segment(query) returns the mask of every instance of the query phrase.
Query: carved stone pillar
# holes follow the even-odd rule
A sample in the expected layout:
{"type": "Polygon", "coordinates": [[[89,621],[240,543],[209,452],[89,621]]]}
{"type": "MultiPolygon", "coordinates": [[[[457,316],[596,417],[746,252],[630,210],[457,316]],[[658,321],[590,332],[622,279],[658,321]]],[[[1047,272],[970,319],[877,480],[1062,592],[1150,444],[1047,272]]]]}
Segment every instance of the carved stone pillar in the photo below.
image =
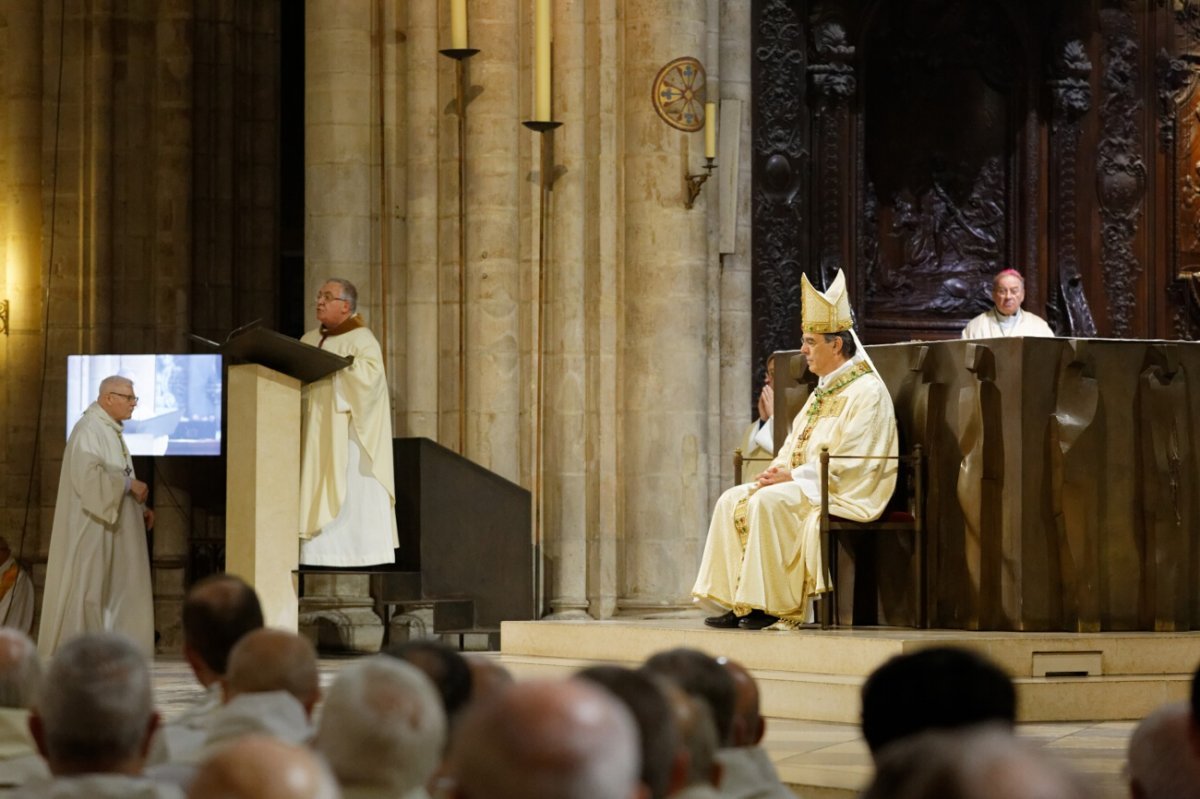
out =
{"type": "Polygon", "coordinates": [[[710,510],[707,483],[711,445],[707,432],[707,242],[705,212],[716,196],[707,187],[691,211],[684,206],[682,175],[701,164],[702,138],[673,129],[657,117],[647,94],[658,70],[682,52],[704,56],[706,24],[692,6],[658,0],[625,5],[624,123],[625,219],[624,309],[622,351],[624,428],[623,432],[624,554],[620,562],[621,610],[634,613],[686,603],[702,548],[710,510]]]}
{"type": "MultiPolygon", "coordinates": [[[[528,472],[522,468],[521,412],[525,389],[532,381],[522,370],[522,351],[528,352],[528,335],[523,333],[520,265],[522,200],[528,201],[528,184],[522,179],[521,160],[522,130],[516,118],[528,83],[521,79],[521,47],[531,33],[530,25],[523,26],[511,0],[482,0],[471,5],[471,44],[486,53],[486,58],[476,57],[470,65],[472,82],[488,88],[472,101],[467,122],[467,211],[466,264],[467,332],[466,456],[510,480],[523,483],[528,472]]],[[[453,94],[444,97],[444,103],[452,100],[453,94]]]]}
{"type": "Polygon", "coordinates": [[[349,278],[359,290],[359,309],[370,326],[376,324],[376,300],[372,299],[371,268],[373,264],[371,202],[372,195],[371,164],[372,61],[375,47],[370,34],[374,12],[372,0],[305,0],[305,300],[308,304],[305,328],[316,325],[313,295],[328,276],[349,278]]]}

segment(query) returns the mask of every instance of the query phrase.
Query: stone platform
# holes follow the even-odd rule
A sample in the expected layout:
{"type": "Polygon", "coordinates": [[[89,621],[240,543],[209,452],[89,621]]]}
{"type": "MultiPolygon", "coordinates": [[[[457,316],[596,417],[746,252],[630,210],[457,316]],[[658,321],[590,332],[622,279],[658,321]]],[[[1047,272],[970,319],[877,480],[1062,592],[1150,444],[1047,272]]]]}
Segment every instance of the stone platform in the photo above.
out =
{"type": "Polygon", "coordinates": [[[560,676],[600,662],[635,665],[658,651],[683,645],[734,658],[751,670],[761,685],[764,715],[783,719],[856,724],[860,716],[859,694],[863,681],[875,668],[894,655],[936,645],[962,646],[984,653],[1012,675],[1017,686],[1019,719],[1022,723],[1126,720],[1139,719],[1163,703],[1188,698],[1192,674],[1200,661],[1200,633],[1022,633],[866,628],[780,632],[707,629],[699,617],[638,620],[503,622],[501,633],[501,661],[519,676],[560,676]]]}

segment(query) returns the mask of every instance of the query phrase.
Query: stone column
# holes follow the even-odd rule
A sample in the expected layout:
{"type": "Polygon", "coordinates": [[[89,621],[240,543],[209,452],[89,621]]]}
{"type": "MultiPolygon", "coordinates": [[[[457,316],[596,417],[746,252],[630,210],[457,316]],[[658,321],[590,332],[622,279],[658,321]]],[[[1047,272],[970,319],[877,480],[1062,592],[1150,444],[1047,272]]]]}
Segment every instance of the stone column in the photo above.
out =
{"type": "Polygon", "coordinates": [[[526,188],[522,180],[521,129],[518,118],[527,83],[521,80],[519,65],[523,34],[532,35],[531,26],[521,26],[512,0],[481,0],[471,5],[471,40],[486,56],[477,56],[470,65],[471,82],[486,88],[472,101],[467,121],[467,314],[467,457],[511,480],[527,485],[528,468],[522,461],[521,410],[529,375],[522,372],[521,351],[527,350],[528,328],[524,327],[521,289],[519,212],[526,188]]]}
{"type": "MultiPolygon", "coordinates": [[[[406,115],[405,165],[406,169],[405,201],[404,318],[403,342],[396,342],[396,349],[403,347],[404,371],[403,411],[396,435],[439,438],[439,371],[445,359],[441,356],[438,316],[439,232],[439,173],[438,154],[445,122],[439,123],[444,105],[439,94],[438,72],[448,67],[447,59],[429,56],[439,48],[438,5],[427,3],[409,3],[408,12],[405,83],[406,115]]],[[[447,372],[457,370],[448,365],[447,372]]]]}
{"type": "MultiPolygon", "coordinates": [[[[595,490],[590,490],[588,453],[594,434],[587,429],[589,400],[586,352],[588,307],[586,290],[588,253],[587,159],[594,134],[589,130],[585,100],[588,94],[586,4],[580,0],[554,3],[554,83],[553,116],[564,124],[544,141],[552,148],[553,164],[541,163],[541,136],[533,135],[535,175],[548,166],[551,184],[546,211],[550,228],[546,261],[541,266],[545,273],[544,397],[542,418],[544,479],[543,542],[547,596],[554,616],[581,615],[588,609],[587,533],[594,522],[595,490]]],[[[534,258],[537,251],[537,225],[534,219],[534,258]]],[[[533,205],[535,215],[541,201],[535,195],[533,205]]]]}
{"type": "Polygon", "coordinates": [[[624,271],[625,312],[622,337],[623,405],[624,554],[620,610],[633,613],[685,603],[698,560],[709,514],[707,480],[710,444],[707,434],[708,389],[707,294],[708,268],[705,208],[714,200],[711,192],[702,193],[693,210],[685,209],[683,175],[702,164],[703,136],[670,128],[656,114],[648,95],[658,69],[680,54],[705,55],[704,2],[679,3],[654,0],[625,5],[624,136],[626,249],[624,271]]]}
{"type": "Polygon", "coordinates": [[[372,264],[376,262],[371,242],[372,218],[371,146],[374,48],[370,35],[374,12],[372,0],[305,0],[305,299],[310,306],[306,316],[306,327],[316,326],[312,296],[328,276],[349,278],[359,288],[359,309],[369,325],[373,325],[376,310],[372,297],[372,264]]]}
{"type": "MultiPolygon", "coordinates": [[[[713,494],[732,484],[732,451],[743,445],[741,437],[749,420],[749,400],[758,389],[751,381],[756,365],[752,363],[751,274],[751,104],[752,100],[750,39],[751,35],[751,0],[723,0],[720,5],[720,100],[738,100],[742,102],[740,150],[736,164],[719,163],[719,170],[737,169],[736,231],[734,252],[721,255],[720,299],[720,363],[721,427],[719,459],[716,471],[721,479],[713,494]]],[[[721,202],[733,200],[722,196],[721,202]]]]}
{"type": "Polygon", "coordinates": [[[27,556],[37,554],[41,516],[39,509],[39,481],[29,480],[36,461],[34,439],[38,401],[35,393],[41,368],[42,328],[43,207],[42,188],[44,173],[42,164],[43,4],[38,0],[15,0],[5,4],[0,32],[0,272],[0,302],[8,302],[8,332],[0,340],[0,446],[0,524],[14,552],[27,556]],[[31,503],[26,526],[26,501],[31,503]]]}

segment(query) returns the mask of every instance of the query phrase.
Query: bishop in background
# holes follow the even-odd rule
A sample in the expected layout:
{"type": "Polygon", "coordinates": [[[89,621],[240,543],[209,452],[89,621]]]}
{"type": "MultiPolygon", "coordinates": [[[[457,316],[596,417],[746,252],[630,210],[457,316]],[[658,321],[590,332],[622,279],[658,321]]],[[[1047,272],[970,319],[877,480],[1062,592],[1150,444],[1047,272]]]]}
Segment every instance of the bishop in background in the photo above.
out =
{"type": "Polygon", "coordinates": [[[316,315],[320,326],[305,333],[301,341],[354,360],[349,366],[303,387],[300,492],[301,546],[300,563],[306,565],[348,567],[392,563],[398,539],[394,508],[395,503],[390,402],[380,345],[357,311],[357,290],[349,280],[329,278],[316,294],[316,315]]]}

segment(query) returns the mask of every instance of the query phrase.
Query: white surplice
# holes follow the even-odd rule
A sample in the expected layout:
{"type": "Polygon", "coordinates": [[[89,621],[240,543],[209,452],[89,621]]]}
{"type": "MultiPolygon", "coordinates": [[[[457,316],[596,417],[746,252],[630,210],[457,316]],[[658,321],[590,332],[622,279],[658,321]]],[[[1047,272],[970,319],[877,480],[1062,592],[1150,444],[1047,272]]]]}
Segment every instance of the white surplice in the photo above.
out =
{"type": "Polygon", "coordinates": [[[993,308],[973,318],[965,327],[960,336],[964,339],[973,339],[1011,337],[1055,337],[1054,332],[1042,318],[1030,312],[1018,309],[1017,313],[1010,316],[1004,316],[993,308]]]}

